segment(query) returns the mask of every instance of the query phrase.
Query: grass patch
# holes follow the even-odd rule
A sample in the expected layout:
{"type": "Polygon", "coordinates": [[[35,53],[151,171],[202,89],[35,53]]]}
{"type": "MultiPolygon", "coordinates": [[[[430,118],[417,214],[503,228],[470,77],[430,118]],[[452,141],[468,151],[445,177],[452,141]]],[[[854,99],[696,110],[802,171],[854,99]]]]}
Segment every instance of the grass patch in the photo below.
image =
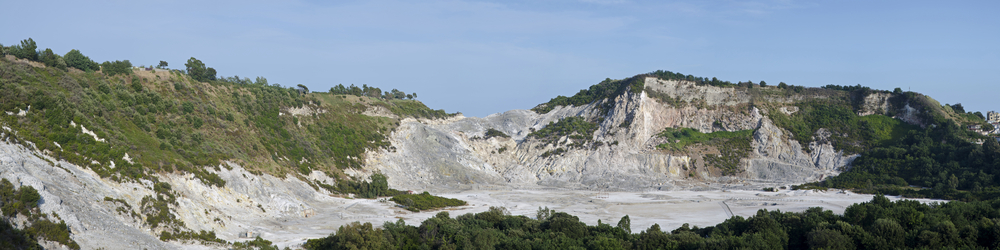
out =
{"type": "Polygon", "coordinates": [[[668,143],[660,144],[656,147],[660,149],[679,150],[683,150],[689,145],[708,142],[712,140],[719,139],[743,138],[752,136],[754,130],[746,130],[730,132],[728,131],[719,131],[706,134],[691,128],[666,128],[664,131],[660,132],[657,136],[667,139],[668,143]]]}
{"type": "Polygon", "coordinates": [[[657,145],[659,149],[680,151],[691,145],[698,144],[704,144],[713,146],[719,150],[719,154],[706,154],[704,158],[707,165],[715,166],[721,170],[723,175],[732,175],[741,172],[739,165],[741,160],[747,158],[752,150],[751,143],[754,130],[730,131],[720,131],[709,133],[701,133],[700,131],[690,128],[668,128],[657,135],[666,139],[670,142],[657,145]]]}

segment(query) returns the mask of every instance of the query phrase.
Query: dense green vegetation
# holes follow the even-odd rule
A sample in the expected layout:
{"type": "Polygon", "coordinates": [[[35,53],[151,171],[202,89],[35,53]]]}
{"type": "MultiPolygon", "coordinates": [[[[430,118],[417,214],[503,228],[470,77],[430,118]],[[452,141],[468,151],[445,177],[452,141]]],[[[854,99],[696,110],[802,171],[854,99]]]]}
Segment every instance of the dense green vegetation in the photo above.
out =
{"type": "Polygon", "coordinates": [[[416,212],[453,206],[462,206],[467,204],[466,202],[461,200],[436,196],[432,195],[427,192],[424,192],[420,194],[402,194],[393,196],[390,200],[402,206],[411,211],[416,212]]]}
{"type": "Polygon", "coordinates": [[[17,228],[12,225],[6,220],[2,220],[0,223],[0,249],[18,249],[33,250],[42,249],[42,248],[33,237],[24,231],[17,228]]]}
{"type": "Polygon", "coordinates": [[[595,122],[591,122],[582,117],[575,117],[566,117],[555,122],[551,122],[543,128],[533,132],[529,133],[528,137],[532,137],[537,138],[549,144],[556,144],[561,137],[566,136],[570,139],[582,141],[589,141],[593,139],[593,134],[599,126],[595,122]]]}
{"type": "Polygon", "coordinates": [[[674,80],[694,82],[698,85],[705,85],[721,87],[727,87],[738,86],[738,84],[734,84],[728,81],[721,81],[714,77],[710,79],[706,77],[699,77],[691,75],[685,75],[681,73],[677,72],[666,71],[660,70],[659,70],[646,74],[650,76],[656,77],[663,80],[674,80]]]}
{"type": "MultiPolygon", "coordinates": [[[[191,173],[206,185],[222,187],[226,184],[215,172],[228,167],[226,161],[238,163],[252,173],[285,176],[290,173],[308,174],[312,171],[321,171],[334,177],[343,176],[342,169],[362,166],[366,150],[393,149],[385,137],[405,117],[437,118],[451,116],[442,110],[431,110],[418,101],[399,98],[399,91],[386,92],[388,97],[379,98],[311,93],[302,85],[299,89],[268,83],[266,78],[223,77],[199,60],[193,57],[187,61],[185,70],[164,69],[167,63],[161,61],[156,70],[135,69],[129,60],[107,61],[99,65],[76,49],[61,57],[49,49],[37,51],[34,40],[28,39],[17,45],[3,48],[0,53],[14,55],[22,60],[0,59],[0,113],[0,124],[11,130],[0,131],[0,140],[23,145],[48,155],[92,170],[103,178],[119,181],[149,180],[156,186],[155,194],[144,197],[142,203],[134,207],[118,199],[108,198],[119,205],[118,212],[141,219],[165,240],[200,240],[206,242],[220,242],[212,232],[193,232],[174,217],[175,195],[169,186],[157,180],[156,173],[191,173]],[[400,119],[362,115],[363,111],[382,105],[400,119]],[[42,63],[23,63],[23,59],[42,63]]],[[[390,196],[401,192],[345,177],[341,177],[330,191],[357,194],[362,197],[390,196]]],[[[22,209],[17,203],[9,203],[10,209],[22,209]]],[[[416,94],[403,94],[406,99],[416,98],[416,94]]]]}
{"type": "Polygon", "coordinates": [[[457,113],[448,113],[441,109],[435,110],[430,109],[421,102],[412,100],[392,99],[387,99],[382,101],[373,103],[373,105],[385,107],[395,114],[406,117],[410,117],[434,119],[451,117],[457,115],[457,113]]]}
{"type": "Polygon", "coordinates": [[[236,242],[232,244],[232,249],[237,250],[278,250],[279,248],[273,245],[271,241],[265,240],[258,236],[254,239],[249,241],[241,242],[236,242]]]}
{"type": "MultiPolygon", "coordinates": [[[[383,106],[402,117],[442,117],[450,115],[441,110],[431,110],[418,101],[394,99],[351,98],[323,93],[304,94],[298,90],[268,83],[266,78],[216,77],[209,66],[194,58],[188,59],[186,75],[174,70],[134,71],[128,61],[106,62],[95,71],[95,64],[76,49],[67,53],[70,67],[82,67],[84,72],[63,70],[53,67],[39,68],[0,59],[0,110],[16,113],[26,111],[24,116],[3,115],[0,122],[14,131],[3,135],[6,140],[51,152],[52,156],[82,166],[89,167],[103,177],[118,180],[148,179],[155,182],[150,173],[179,171],[193,173],[206,184],[221,186],[226,184],[211,171],[227,160],[239,163],[253,172],[267,172],[279,176],[289,172],[307,173],[315,169],[335,175],[345,168],[362,166],[364,151],[391,147],[384,137],[399,121],[391,118],[366,116],[359,113],[371,106],[383,106]],[[127,152],[133,163],[122,159],[127,152]],[[292,109],[306,111],[290,115],[292,109]],[[83,131],[93,131],[93,137],[83,131]]],[[[17,51],[24,46],[35,46],[33,41],[27,40],[11,50],[17,51]]]]}
{"type": "Polygon", "coordinates": [[[40,238],[47,240],[57,242],[72,249],[80,249],[79,245],[69,237],[70,233],[68,226],[60,219],[57,223],[50,219],[48,214],[41,213],[38,208],[41,197],[37,190],[30,186],[23,186],[17,188],[5,178],[0,180],[0,202],[3,218],[0,218],[0,248],[7,249],[40,249],[35,239],[40,238]],[[18,215],[27,216],[24,229],[20,230],[10,225],[10,219],[18,215]]]}
{"type": "MultiPolygon", "coordinates": [[[[853,189],[860,192],[974,201],[1000,198],[1000,179],[996,178],[1000,172],[1000,146],[994,138],[983,136],[964,127],[986,123],[980,115],[966,111],[959,105],[941,105],[929,98],[912,92],[894,91],[889,103],[897,107],[908,105],[919,111],[916,115],[922,122],[923,128],[881,115],[857,116],[856,111],[859,99],[875,91],[866,87],[828,85],[824,89],[850,91],[850,100],[810,101],[797,104],[800,110],[791,116],[775,111],[770,112],[770,116],[777,125],[791,132],[793,138],[802,143],[810,142],[818,129],[825,128],[833,134],[829,139],[837,149],[850,153],[862,153],[852,163],[848,171],[820,182],[801,185],[796,188],[830,188],[853,189]]],[[[888,110],[887,114],[894,114],[894,110],[888,110]]]]}
{"type": "Polygon", "coordinates": [[[954,202],[927,204],[906,200],[892,202],[882,196],[876,196],[872,201],[851,205],[842,216],[820,208],[813,208],[798,213],[762,210],[750,218],[733,217],[717,225],[703,228],[683,226],[670,231],[663,231],[658,224],[638,233],[632,233],[629,219],[626,215],[615,226],[598,221],[598,226],[589,226],[570,214],[540,209],[537,218],[511,215],[502,208],[492,208],[488,211],[476,214],[466,214],[453,218],[446,212],[441,212],[417,226],[407,225],[401,220],[395,223],[387,222],[380,228],[356,222],[340,227],[336,233],[324,238],[310,240],[303,246],[307,249],[642,249],[920,249],[962,248],[971,249],[1000,247],[1000,202],[954,202]]]}
{"type": "Polygon", "coordinates": [[[813,141],[817,131],[824,129],[830,133],[828,139],[836,149],[842,150],[850,154],[859,153],[871,148],[894,143],[916,127],[905,123],[897,119],[882,115],[858,116],[849,106],[829,101],[813,100],[797,104],[799,110],[791,115],[787,115],[777,110],[770,112],[770,117],[776,125],[789,131],[792,138],[798,141],[808,151],[808,144],[813,141]]]}
{"type": "Polygon", "coordinates": [[[975,144],[972,138],[980,138],[980,136],[952,122],[945,122],[919,130],[911,131],[897,143],[874,148],[865,152],[853,162],[851,170],[822,182],[803,185],[801,188],[844,188],[857,189],[863,192],[879,192],[889,194],[899,194],[911,197],[926,197],[972,201],[1000,198],[1000,183],[997,178],[1000,173],[1000,146],[994,138],[983,139],[983,145],[975,144]]]}
{"type": "MultiPolygon", "coordinates": [[[[622,80],[613,80],[609,78],[584,90],[580,90],[578,93],[570,97],[558,96],[552,99],[548,103],[541,104],[532,109],[533,111],[544,114],[552,110],[558,106],[580,106],[603,100],[609,98],[613,98],[625,93],[625,91],[630,89],[634,93],[638,93],[643,90],[644,82],[644,75],[638,75],[633,77],[622,80]]],[[[600,107],[605,110],[608,105],[600,107]]]]}
{"type": "Polygon", "coordinates": [[[392,89],[391,91],[387,91],[383,93],[381,89],[376,87],[369,87],[366,83],[360,88],[352,84],[348,88],[341,84],[338,84],[330,89],[329,93],[336,95],[344,95],[365,96],[369,97],[389,100],[396,99],[409,99],[411,100],[417,97],[416,93],[408,94],[397,89],[392,89]]]}

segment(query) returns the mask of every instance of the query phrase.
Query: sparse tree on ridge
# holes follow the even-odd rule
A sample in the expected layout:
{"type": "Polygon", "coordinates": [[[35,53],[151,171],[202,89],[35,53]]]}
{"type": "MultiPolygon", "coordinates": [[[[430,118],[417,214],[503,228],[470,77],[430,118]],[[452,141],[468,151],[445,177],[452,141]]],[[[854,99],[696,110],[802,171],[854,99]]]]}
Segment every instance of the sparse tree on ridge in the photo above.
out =
{"type": "Polygon", "coordinates": [[[208,81],[215,80],[217,72],[214,68],[208,67],[206,68],[205,64],[201,61],[193,57],[191,57],[185,65],[188,75],[198,81],[208,81]]]}
{"type": "Polygon", "coordinates": [[[38,61],[38,52],[36,51],[37,47],[36,43],[31,38],[27,38],[29,39],[22,40],[20,45],[11,46],[9,53],[13,55],[18,58],[31,60],[34,61],[38,61]]]}
{"type": "Polygon", "coordinates": [[[162,69],[163,68],[167,67],[168,65],[169,64],[165,61],[163,61],[161,60],[158,65],[157,67],[162,69]]]}
{"type": "Polygon", "coordinates": [[[79,69],[85,71],[96,71],[100,70],[99,64],[95,62],[88,57],[82,54],[79,50],[73,49],[65,54],[63,57],[67,65],[67,66],[79,69]]]}

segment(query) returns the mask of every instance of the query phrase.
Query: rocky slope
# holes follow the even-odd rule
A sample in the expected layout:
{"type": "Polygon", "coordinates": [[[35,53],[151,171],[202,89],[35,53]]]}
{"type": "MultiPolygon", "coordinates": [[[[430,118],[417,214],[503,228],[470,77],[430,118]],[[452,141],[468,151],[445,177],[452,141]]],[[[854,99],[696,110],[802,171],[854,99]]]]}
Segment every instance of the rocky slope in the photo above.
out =
{"type": "MultiPolygon", "coordinates": [[[[816,140],[806,150],[777,127],[755,106],[750,104],[755,101],[745,89],[699,86],[687,81],[668,81],[650,77],[645,79],[645,89],[638,93],[628,91],[607,101],[613,103],[605,114],[600,107],[604,101],[582,106],[558,107],[545,114],[524,110],[514,110],[479,118],[458,117],[445,120],[404,120],[389,138],[396,149],[368,153],[366,172],[381,171],[390,177],[390,185],[401,188],[424,189],[480,188],[533,185],[573,188],[622,190],[636,190],[652,188],[682,189],[697,188],[706,184],[786,184],[813,181],[835,174],[855,157],[835,150],[831,144],[821,138],[832,136],[818,131],[816,140]],[[751,156],[740,161],[740,174],[728,176],[704,165],[703,152],[668,152],[654,147],[664,141],[655,135],[665,128],[693,128],[703,132],[754,130],[751,156]],[[601,146],[584,148],[568,147],[564,153],[547,157],[541,156],[557,147],[529,136],[529,132],[541,129],[551,122],[574,115],[597,121],[599,126],[591,136],[601,146]],[[496,137],[482,139],[487,129],[495,129],[508,134],[510,138],[496,137]],[[669,98],[651,98],[652,94],[669,98]]],[[[865,98],[870,113],[886,110],[887,98],[865,98]]],[[[799,99],[816,97],[798,96],[769,98],[769,104],[781,106],[799,99]]],[[[797,107],[788,105],[780,110],[792,113],[797,107]]],[[[573,141],[564,137],[559,142],[573,141]]]]}

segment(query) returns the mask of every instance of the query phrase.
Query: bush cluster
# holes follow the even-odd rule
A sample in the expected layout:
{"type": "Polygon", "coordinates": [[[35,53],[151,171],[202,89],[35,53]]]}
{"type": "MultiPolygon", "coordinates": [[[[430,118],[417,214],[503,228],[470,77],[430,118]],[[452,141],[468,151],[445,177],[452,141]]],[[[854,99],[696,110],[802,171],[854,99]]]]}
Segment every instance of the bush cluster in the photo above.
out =
{"type": "Polygon", "coordinates": [[[593,141],[593,134],[599,126],[595,122],[591,122],[582,117],[573,116],[575,117],[566,117],[555,122],[551,122],[543,128],[533,132],[529,133],[528,137],[533,137],[541,140],[548,144],[558,143],[556,142],[565,135],[570,139],[585,141],[593,141]]]}
{"type": "Polygon", "coordinates": [[[406,193],[403,191],[388,188],[388,184],[387,177],[380,173],[374,173],[369,177],[370,181],[360,181],[353,179],[339,180],[335,186],[316,182],[319,186],[331,192],[346,194],[356,194],[358,198],[372,198],[401,195],[406,193]]]}
{"type": "Polygon", "coordinates": [[[415,212],[418,212],[424,210],[428,210],[453,206],[462,206],[467,204],[466,202],[461,200],[436,196],[432,195],[427,192],[424,192],[420,194],[402,194],[393,196],[390,200],[404,207],[408,210],[415,212]]]}

